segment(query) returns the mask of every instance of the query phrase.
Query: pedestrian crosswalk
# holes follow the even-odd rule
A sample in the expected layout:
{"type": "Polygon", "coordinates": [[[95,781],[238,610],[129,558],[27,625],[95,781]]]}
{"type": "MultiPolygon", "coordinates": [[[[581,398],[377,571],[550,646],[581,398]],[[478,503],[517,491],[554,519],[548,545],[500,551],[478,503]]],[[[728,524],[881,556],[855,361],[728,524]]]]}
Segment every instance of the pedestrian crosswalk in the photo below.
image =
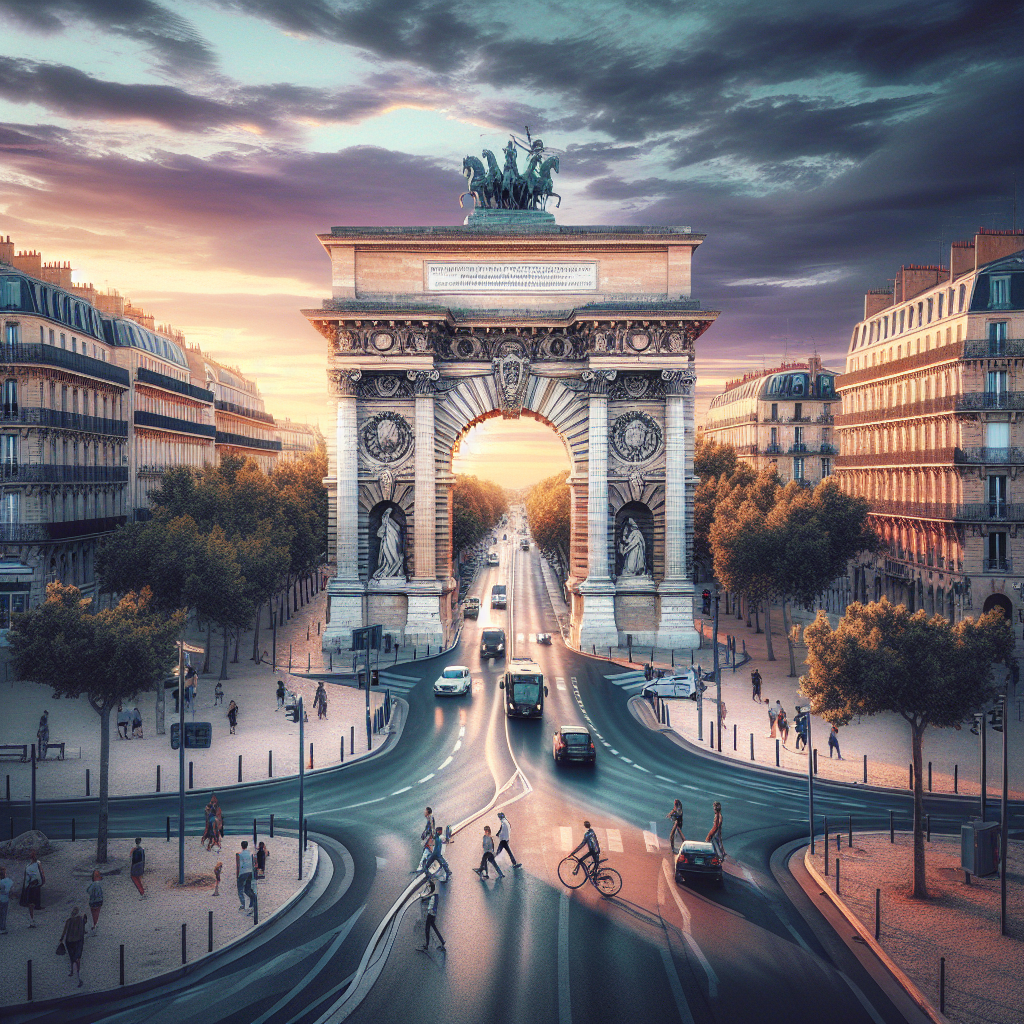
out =
{"type": "MultiPolygon", "coordinates": [[[[594,827],[601,849],[606,853],[626,853],[623,832],[619,829],[594,827]]],[[[552,839],[553,845],[564,853],[572,851],[583,838],[581,828],[575,836],[572,826],[559,826],[553,829],[552,839]]],[[[636,830],[636,839],[642,838],[645,852],[658,852],[661,848],[657,835],[646,830],[636,830]]],[[[633,829],[626,833],[631,852],[634,846],[639,850],[639,842],[633,843],[633,829]]]]}
{"type": "Polygon", "coordinates": [[[416,677],[401,674],[389,671],[382,671],[380,674],[380,686],[389,688],[393,694],[404,694],[410,692],[421,680],[416,677]]]}
{"type": "Polygon", "coordinates": [[[640,690],[648,682],[645,678],[644,671],[642,670],[630,670],[605,676],[605,679],[614,685],[621,688],[627,692],[640,690]]]}

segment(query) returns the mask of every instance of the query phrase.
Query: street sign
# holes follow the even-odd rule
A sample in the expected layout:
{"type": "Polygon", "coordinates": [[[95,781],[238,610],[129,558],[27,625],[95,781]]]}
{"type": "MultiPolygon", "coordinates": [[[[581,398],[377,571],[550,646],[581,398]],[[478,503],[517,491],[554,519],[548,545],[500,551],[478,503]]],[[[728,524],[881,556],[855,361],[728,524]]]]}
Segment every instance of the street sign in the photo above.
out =
{"type": "MultiPolygon", "coordinates": [[[[210,748],[212,744],[212,724],[208,722],[185,722],[185,749],[200,748],[210,748]]],[[[171,747],[175,750],[179,749],[179,722],[171,723],[171,747]]]]}
{"type": "Polygon", "coordinates": [[[378,624],[370,626],[357,628],[352,630],[352,650],[379,650],[381,645],[383,629],[382,625],[378,624]]]}

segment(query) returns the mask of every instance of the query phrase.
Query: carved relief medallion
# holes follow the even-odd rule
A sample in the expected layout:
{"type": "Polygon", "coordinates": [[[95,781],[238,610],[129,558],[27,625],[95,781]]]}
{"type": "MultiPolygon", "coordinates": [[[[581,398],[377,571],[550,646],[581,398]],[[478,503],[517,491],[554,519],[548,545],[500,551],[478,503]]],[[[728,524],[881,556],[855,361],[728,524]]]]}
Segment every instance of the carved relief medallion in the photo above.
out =
{"type": "Polygon", "coordinates": [[[525,398],[530,372],[530,361],[519,341],[505,341],[499,345],[495,356],[492,360],[492,367],[497,395],[503,418],[516,418],[520,415],[525,398]]]}
{"type": "Polygon", "coordinates": [[[365,423],[361,433],[362,446],[365,454],[373,461],[384,464],[395,464],[407,456],[411,450],[413,443],[413,433],[406,419],[397,413],[387,411],[376,414],[365,423]]]}
{"type": "Polygon", "coordinates": [[[645,413],[639,412],[630,412],[617,417],[611,426],[610,437],[611,446],[619,457],[625,462],[635,464],[644,462],[654,457],[662,447],[662,430],[654,419],[645,413]]]}

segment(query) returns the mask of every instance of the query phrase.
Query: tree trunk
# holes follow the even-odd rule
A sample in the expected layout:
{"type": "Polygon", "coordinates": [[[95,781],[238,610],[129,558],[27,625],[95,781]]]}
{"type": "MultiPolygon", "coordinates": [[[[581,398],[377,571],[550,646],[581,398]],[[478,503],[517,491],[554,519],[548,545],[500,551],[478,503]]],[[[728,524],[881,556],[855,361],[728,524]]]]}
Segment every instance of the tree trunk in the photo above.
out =
{"type": "Polygon", "coordinates": [[[99,805],[97,831],[96,863],[107,863],[108,818],[109,814],[109,762],[110,746],[109,727],[111,707],[105,704],[98,712],[101,722],[100,766],[99,793],[99,805]]]}
{"type": "Polygon", "coordinates": [[[752,623],[751,620],[751,603],[748,597],[746,604],[746,624],[747,628],[750,628],[752,623]]]}
{"type": "Polygon", "coordinates": [[[790,665],[789,678],[795,678],[797,674],[796,670],[795,655],[795,649],[791,634],[793,627],[791,614],[787,619],[787,599],[784,597],[782,601],[782,613],[784,630],[788,647],[789,659],[790,665]]]}
{"type": "Polygon", "coordinates": [[[767,654],[767,660],[771,662],[776,661],[773,648],[772,641],[771,620],[770,616],[771,606],[771,598],[765,599],[765,630],[767,654]]]}
{"type": "Polygon", "coordinates": [[[228,637],[228,629],[225,624],[222,628],[222,653],[221,666],[219,680],[228,680],[227,670],[229,646],[228,637]]]}
{"type": "Polygon", "coordinates": [[[211,670],[212,627],[212,620],[208,621],[207,641],[202,672],[204,674],[208,674],[211,670]]]}
{"type": "Polygon", "coordinates": [[[754,614],[755,634],[760,634],[762,631],[760,623],[760,602],[754,602],[754,614]]]}
{"type": "Polygon", "coordinates": [[[259,643],[261,623],[262,607],[262,603],[257,605],[254,626],[253,647],[252,660],[258,664],[260,661],[260,656],[259,643]]]}
{"type": "Polygon", "coordinates": [[[232,664],[237,664],[239,661],[239,650],[241,627],[236,627],[235,641],[233,658],[232,659],[232,664]]]}
{"type": "Polygon", "coordinates": [[[913,885],[913,898],[928,899],[926,872],[924,825],[922,764],[923,760],[923,735],[925,726],[912,723],[912,741],[914,784],[913,851],[914,878],[913,885]]]}

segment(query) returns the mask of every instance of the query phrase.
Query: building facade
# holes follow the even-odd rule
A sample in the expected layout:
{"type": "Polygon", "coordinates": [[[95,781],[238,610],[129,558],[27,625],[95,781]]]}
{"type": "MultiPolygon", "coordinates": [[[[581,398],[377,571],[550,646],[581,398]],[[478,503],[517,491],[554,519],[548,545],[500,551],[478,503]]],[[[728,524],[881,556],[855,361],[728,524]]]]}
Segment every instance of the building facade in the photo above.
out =
{"type": "Polygon", "coordinates": [[[703,428],[704,435],[718,443],[732,446],[741,460],[751,465],[758,472],[775,467],[783,482],[797,481],[812,487],[833,472],[837,450],[833,433],[833,411],[838,399],[835,387],[835,372],[822,368],[820,359],[814,356],[806,363],[787,363],[775,368],[749,373],[740,379],[728,382],[724,391],[712,399],[703,428]]]}
{"type": "Polygon", "coordinates": [[[835,424],[840,448],[836,475],[843,489],[869,499],[874,523],[885,544],[884,553],[854,568],[854,592],[864,601],[886,595],[892,600],[956,619],[998,608],[1012,619],[1019,639],[1022,610],[1020,588],[1024,572],[1024,293],[1024,232],[978,232],[973,241],[952,243],[950,266],[902,266],[893,289],[867,293],[864,318],[853,330],[845,373],[835,381],[843,403],[835,424]]]}
{"type": "Polygon", "coordinates": [[[307,423],[296,423],[288,419],[277,419],[275,429],[276,438],[281,442],[281,449],[279,457],[279,462],[294,462],[313,450],[320,444],[324,444],[325,440],[318,426],[312,426],[307,423]]]}

